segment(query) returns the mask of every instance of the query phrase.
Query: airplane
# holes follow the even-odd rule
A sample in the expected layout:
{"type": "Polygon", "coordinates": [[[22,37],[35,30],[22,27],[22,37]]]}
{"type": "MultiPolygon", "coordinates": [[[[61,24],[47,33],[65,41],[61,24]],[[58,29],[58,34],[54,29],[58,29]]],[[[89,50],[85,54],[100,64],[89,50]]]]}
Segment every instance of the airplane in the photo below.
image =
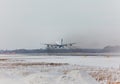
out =
{"type": "Polygon", "coordinates": [[[72,45],[77,43],[63,43],[63,39],[62,38],[59,44],[58,42],[54,44],[43,44],[47,46],[47,49],[59,49],[71,46],[74,46],[72,45]]]}

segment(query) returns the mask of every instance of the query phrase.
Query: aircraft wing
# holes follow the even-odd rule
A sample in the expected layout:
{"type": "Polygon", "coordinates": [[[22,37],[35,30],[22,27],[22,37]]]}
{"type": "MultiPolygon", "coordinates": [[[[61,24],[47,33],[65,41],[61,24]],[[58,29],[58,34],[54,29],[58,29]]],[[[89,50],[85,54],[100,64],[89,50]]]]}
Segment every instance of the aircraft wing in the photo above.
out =
{"type": "Polygon", "coordinates": [[[66,44],[62,44],[65,46],[72,46],[74,44],[78,44],[76,43],[68,43],[66,44]]]}
{"type": "Polygon", "coordinates": [[[58,45],[56,44],[43,44],[45,45],[56,46],[58,45]]]}
{"type": "Polygon", "coordinates": [[[43,44],[46,45],[52,45],[50,44],[43,44]]]}

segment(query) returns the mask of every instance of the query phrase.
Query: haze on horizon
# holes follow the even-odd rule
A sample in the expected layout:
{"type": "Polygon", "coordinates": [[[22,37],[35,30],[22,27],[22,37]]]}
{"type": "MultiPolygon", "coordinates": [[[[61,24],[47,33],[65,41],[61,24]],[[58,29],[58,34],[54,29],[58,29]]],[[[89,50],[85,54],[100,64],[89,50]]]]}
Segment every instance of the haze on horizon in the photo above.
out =
{"type": "Polygon", "coordinates": [[[80,42],[79,46],[83,48],[103,48],[104,46],[111,45],[120,45],[120,0],[0,0],[0,49],[11,49],[28,48],[32,49],[36,48],[40,48],[45,47],[40,43],[52,43],[56,41],[58,41],[62,38],[67,42],[80,42]]]}

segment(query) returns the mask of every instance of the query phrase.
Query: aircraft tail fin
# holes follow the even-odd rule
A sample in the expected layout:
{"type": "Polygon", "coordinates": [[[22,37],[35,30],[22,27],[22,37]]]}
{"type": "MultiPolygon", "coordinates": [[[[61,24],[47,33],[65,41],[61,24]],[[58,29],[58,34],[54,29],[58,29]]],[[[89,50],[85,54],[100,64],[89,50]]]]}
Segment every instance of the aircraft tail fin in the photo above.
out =
{"type": "Polygon", "coordinates": [[[63,43],[63,37],[61,40],[61,46],[63,43]]]}

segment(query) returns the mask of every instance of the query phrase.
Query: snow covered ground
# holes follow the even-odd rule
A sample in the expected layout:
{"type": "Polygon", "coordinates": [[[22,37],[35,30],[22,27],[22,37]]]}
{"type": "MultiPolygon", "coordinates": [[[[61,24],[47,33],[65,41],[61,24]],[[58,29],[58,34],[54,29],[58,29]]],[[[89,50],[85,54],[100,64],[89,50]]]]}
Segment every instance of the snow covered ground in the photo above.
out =
{"type": "Polygon", "coordinates": [[[8,58],[6,59],[10,58],[8,59],[22,60],[30,62],[45,62],[60,63],[68,63],[73,65],[74,64],[88,66],[97,66],[106,67],[110,67],[119,68],[120,64],[120,57],[118,56],[34,56],[20,55],[0,55],[0,58],[8,58]]]}
{"type": "Polygon", "coordinates": [[[120,62],[120,58],[119,56],[113,57],[99,56],[101,57],[95,56],[37,56],[19,55],[0,55],[0,84],[107,84],[107,82],[120,82],[120,66],[119,68],[120,62]]]}

